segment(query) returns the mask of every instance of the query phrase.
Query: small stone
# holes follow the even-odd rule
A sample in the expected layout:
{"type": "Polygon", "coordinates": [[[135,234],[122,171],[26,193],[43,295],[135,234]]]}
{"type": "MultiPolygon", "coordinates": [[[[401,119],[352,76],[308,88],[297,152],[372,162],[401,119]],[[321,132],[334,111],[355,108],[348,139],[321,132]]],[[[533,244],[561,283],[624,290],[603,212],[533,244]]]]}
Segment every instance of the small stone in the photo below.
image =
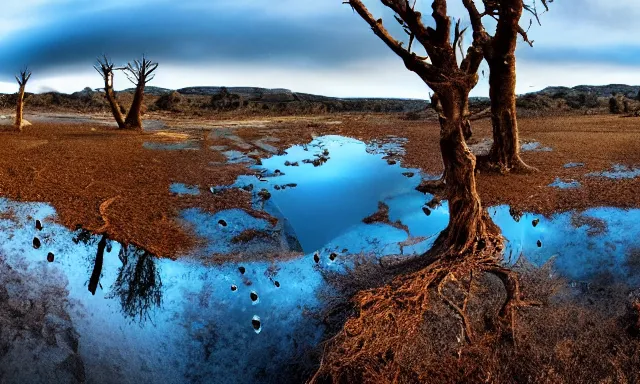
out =
{"type": "Polygon", "coordinates": [[[275,185],[274,188],[276,190],[280,190],[283,188],[281,186],[277,185],[275,185]]]}
{"type": "Polygon", "coordinates": [[[278,289],[280,286],[280,285],[279,281],[275,281],[274,284],[278,289]]]}
{"type": "Polygon", "coordinates": [[[318,252],[317,252],[315,253],[314,254],[314,259],[315,263],[319,263],[320,259],[318,252]]]}
{"type": "Polygon", "coordinates": [[[258,299],[259,298],[257,293],[255,291],[251,291],[250,296],[251,300],[254,302],[256,302],[258,299]]]}
{"type": "Polygon", "coordinates": [[[337,258],[337,254],[334,252],[332,252],[329,257],[331,261],[333,261],[337,258]]]}
{"type": "Polygon", "coordinates": [[[542,247],[542,243],[539,239],[537,242],[537,245],[539,248],[542,247]]]}
{"type": "Polygon", "coordinates": [[[226,227],[228,225],[226,221],[221,219],[221,220],[218,221],[218,224],[223,227],[226,227]]]}
{"type": "Polygon", "coordinates": [[[290,164],[292,165],[290,166],[298,167],[299,165],[299,163],[298,162],[294,162],[290,164]]]}
{"type": "Polygon", "coordinates": [[[284,165],[287,166],[291,166],[291,162],[289,161],[285,161],[284,165]]]}
{"type": "Polygon", "coordinates": [[[235,292],[238,289],[236,285],[231,285],[231,291],[235,292]]]}
{"type": "Polygon", "coordinates": [[[41,241],[36,237],[34,237],[33,242],[33,248],[35,249],[39,249],[41,246],[41,241]]]}
{"type": "Polygon", "coordinates": [[[50,264],[51,263],[54,261],[54,257],[55,258],[53,253],[49,252],[47,256],[47,260],[50,264]]]}
{"type": "Polygon", "coordinates": [[[238,269],[240,273],[244,275],[246,271],[245,267],[241,266],[238,269]]]}
{"type": "Polygon", "coordinates": [[[35,224],[35,228],[39,231],[41,231],[43,228],[43,226],[40,220],[36,220],[35,224]]]}
{"type": "Polygon", "coordinates": [[[431,215],[431,211],[428,207],[424,206],[423,208],[422,206],[422,209],[426,216],[430,216],[431,215]]]}
{"type": "Polygon", "coordinates": [[[534,219],[532,222],[533,227],[535,227],[539,224],[540,220],[538,219],[534,219]]]}
{"type": "Polygon", "coordinates": [[[395,165],[397,162],[395,160],[389,159],[387,161],[388,165],[395,165]]]}
{"type": "Polygon", "coordinates": [[[406,177],[411,178],[415,176],[415,173],[411,172],[405,172],[401,174],[406,177]]]}

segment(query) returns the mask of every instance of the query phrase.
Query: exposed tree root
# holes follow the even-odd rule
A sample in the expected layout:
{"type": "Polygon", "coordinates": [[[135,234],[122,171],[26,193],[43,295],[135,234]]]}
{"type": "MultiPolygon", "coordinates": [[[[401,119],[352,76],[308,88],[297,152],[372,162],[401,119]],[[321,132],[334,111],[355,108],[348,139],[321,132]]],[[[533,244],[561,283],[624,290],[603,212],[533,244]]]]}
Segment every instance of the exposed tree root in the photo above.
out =
{"type": "Polygon", "coordinates": [[[485,172],[505,174],[513,173],[514,174],[531,174],[541,172],[536,168],[528,165],[518,158],[517,161],[511,162],[497,161],[489,155],[482,156],[477,156],[476,169],[485,172]]]}
{"type": "Polygon", "coordinates": [[[418,371],[404,365],[402,357],[420,336],[425,323],[425,315],[437,304],[432,300],[439,297],[461,322],[463,336],[458,339],[460,343],[473,343],[475,338],[474,326],[468,315],[468,304],[471,296],[474,277],[479,274],[489,274],[497,277],[506,291],[506,298],[499,311],[497,324],[499,333],[511,334],[514,340],[516,312],[520,307],[538,304],[522,300],[517,274],[501,265],[496,255],[501,255],[502,238],[489,228],[489,235],[482,246],[476,247],[462,257],[451,252],[438,241],[431,252],[419,259],[433,259],[434,255],[442,255],[433,263],[416,271],[398,276],[382,287],[360,291],[353,299],[355,306],[354,315],[346,321],[341,331],[326,343],[322,365],[310,382],[315,383],[361,382],[373,383],[396,382],[426,382],[427,378],[419,377],[418,371]],[[451,296],[452,290],[461,293],[457,295],[451,296]]]}

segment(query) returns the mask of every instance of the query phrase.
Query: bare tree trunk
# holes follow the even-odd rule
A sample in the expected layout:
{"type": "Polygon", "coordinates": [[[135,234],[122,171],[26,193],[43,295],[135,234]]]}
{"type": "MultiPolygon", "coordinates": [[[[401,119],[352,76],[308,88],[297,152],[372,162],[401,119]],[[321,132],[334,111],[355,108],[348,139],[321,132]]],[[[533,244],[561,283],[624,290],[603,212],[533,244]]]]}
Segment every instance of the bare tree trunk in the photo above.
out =
{"type": "Polygon", "coordinates": [[[16,129],[20,132],[22,131],[23,123],[24,98],[25,89],[25,85],[21,85],[19,89],[17,100],[17,104],[15,121],[15,125],[16,129]]]}
{"type": "MultiPolygon", "coordinates": [[[[490,221],[485,215],[476,189],[475,176],[476,159],[467,146],[464,138],[465,126],[468,122],[466,115],[466,106],[469,91],[452,86],[448,92],[441,92],[440,97],[443,108],[443,113],[440,119],[441,130],[440,145],[445,169],[444,173],[447,186],[446,192],[449,205],[450,220],[447,228],[440,235],[434,246],[443,247],[452,254],[460,255],[469,251],[475,251],[488,235],[488,226],[485,221],[490,221]]],[[[489,228],[492,229],[496,226],[491,223],[489,228]]]]}
{"type": "Polygon", "coordinates": [[[105,96],[110,106],[113,115],[120,129],[125,128],[124,116],[123,116],[121,108],[118,102],[113,89],[113,74],[110,74],[105,81],[105,96]]]}
{"type": "MultiPolygon", "coordinates": [[[[520,28],[519,23],[524,7],[523,0],[514,0],[500,5],[500,16],[495,36],[491,40],[491,46],[485,49],[485,57],[489,65],[490,71],[489,79],[493,132],[493,144],[490,152],[489,161],[506,171],[527,172],[535,171],[535,169],[525,164],[520,157],[520,149],[517,119],[515,86],[516,88],[516,61],[515,52],[520,28]]],[[[529,41],[525,34],[525,40],[529,41]]]]}
{"type": "Polygon", "coordinates": [[[515,55],[511,54],[505,57],[500,57],[489,61],[490,73],[489,79],[491,104],[491,114],[493,130],[493,143],[490,154],[490,161],[506,169],[512,169],[516,171],[530,171],[531,167],[527,166],[520,158],[520,147],[516,113],[516,101],[515,88],[516,82],[515,55]]]}
{"type": "Polygon", "coordinates": [[[133,101],[128,113],[126,119],[124,123],[125,128],[130,129],[135,129],[142,130],[143,127],[141,115],[144,97],[145,81],[141,85],[139,81],[136,87],[133,101]]]}

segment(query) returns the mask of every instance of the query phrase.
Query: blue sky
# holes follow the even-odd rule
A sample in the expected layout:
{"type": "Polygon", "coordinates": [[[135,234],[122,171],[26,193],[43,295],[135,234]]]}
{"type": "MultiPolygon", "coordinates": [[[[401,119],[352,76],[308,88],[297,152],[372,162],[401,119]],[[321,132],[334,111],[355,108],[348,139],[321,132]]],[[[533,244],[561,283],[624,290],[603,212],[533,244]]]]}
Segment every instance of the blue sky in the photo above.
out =
{"type": "MultiPolygon", "coordinates": [[[[296,91],[336,96],[402,97],[427,98],[429,90],[417,76],[407,71],[401,62],[371,32],[361,19],[339,0],[110,0],[104,4],[87,0],[4,0],[0,17],[0,92],[16,92],[12,75],[25,65],[29,65],[34,74],[30,84],[30,91],[56,90],[68,93],[89,86],[94,88],[101,87],[101,80],[91,67],[96,56],[107,53],[119,64],[145,53],[161,63],[153,85],[171,88],[199,85],[254,86],[290,88],[296,91]]],[[[518,92],[523,93],[553,85],[640,83],[640,44],[633,34],[633,27],[640,16],[640,0],[556,0],[542,17],[543,27],[533,26],[529,36],[536,41],[533,49],[520,42],[518,50],[518,92]]],[[[368,0],[371,10],[395,29],[393,17],[377,0],[368,0]]],[[[449,0],[451,16],[466,18],[459,0],[449,0]]],[[[488,92],[487,80],[483,78],[472,94],[484,97],[488,92]]],[[[130,87],[125,77],[117,77],[116,88],[130,87]]],[[[418,0],[418,5],[428,14],[429,0],[418,0]]]]}

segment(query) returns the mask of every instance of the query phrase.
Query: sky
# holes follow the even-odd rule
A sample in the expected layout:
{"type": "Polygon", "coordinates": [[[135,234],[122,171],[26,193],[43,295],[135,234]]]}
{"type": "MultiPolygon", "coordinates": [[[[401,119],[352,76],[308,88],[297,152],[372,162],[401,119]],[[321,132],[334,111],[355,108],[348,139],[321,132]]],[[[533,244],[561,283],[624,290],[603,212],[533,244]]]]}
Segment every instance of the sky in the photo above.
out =
{"type": "MultiPolygon", "coordinates": [[[[341,97],[377,97],[428,98],[429,89],[416,75],[406,70],[403,64],[371,31],[361,18],[339,0],[108,0],[100,2],[88,0],[3,0],[0,15],[0,93],[13,93],[18,89],[13,76],[27,65],[34,72],[27,89],[32,92],[60,91],[70,93],[87,87],[100,88],[103,80],[92,68],[97,56],[107,54],[119,65],[145,54],[161,64],[151,85],[174,89],[190,86],[253,86],[271,88],[287,88],[295,91],[341,97]]],[[[614,83],[640,84],[640,40],[633,35],[633,27],[640,16],[640,0],[555,0],[541,18],[542,26],[533,25],[529,33],[534,42],[533,48],[519,41],[517,52],[518,94],[535,91],[551,85],[607,84],[614,83]]],[[[376,17],[381,17],[398,38],[405,37],[390,13],[378,0],[363,0],[376,17]]],[[[460,0],[449,0],[450,14],[468,24],[460,0]]],[[[471,95],[488,96],[487,78],[483,76],[471,95]]],[[[417,0],[427,23],[431,23],[429,0],[417,0]]],[[[116,75],[115,89],[123,89],[132,86],[123,75],[116,75]]],[[[528,26],[530,17],[526,14],[521,23],[528,26]]]]}

